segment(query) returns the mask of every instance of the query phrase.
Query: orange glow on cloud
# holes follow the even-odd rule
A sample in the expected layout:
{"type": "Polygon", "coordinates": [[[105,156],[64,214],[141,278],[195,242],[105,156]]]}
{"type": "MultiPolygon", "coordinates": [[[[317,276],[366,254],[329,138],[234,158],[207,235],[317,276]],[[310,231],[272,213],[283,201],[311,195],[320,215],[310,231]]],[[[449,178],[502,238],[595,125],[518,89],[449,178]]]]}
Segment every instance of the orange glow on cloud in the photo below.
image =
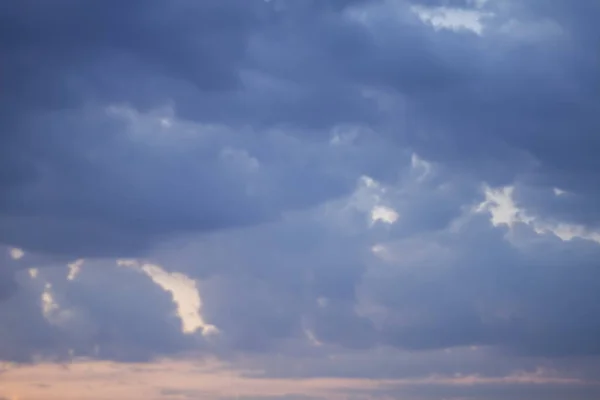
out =
{"type": "Polygon", "coordinates": [[[87,362],[83,361],[67,365],[41,364],[8,369],[2,375],[2,384],[0,388],[0,395],[9,399],[30,400],[76,400],[87,399],[94,400],[117,399],[139,400],[156,399],[184,399],[191,398],[214,399],[222,397],[249,396],[282,396],[288,394],[301,394],[319,396],[336,399],[335,391],[343,389],[361,389],[376,388],[381,382],[355,379],[316,379],[304,380],[282,379],[266,379],[243,377],[242,373],[225,370],[223,366],[217,363],[206,363],[200,364],[182,361],[166,361],[149,364],[122,364],[103,362],[87,362]]]}
{"type": "MultiPolygon", "coordinates": [[[[45,364],[6,368],[0,375],[0,397],[12,400],[121,400],[157,400],[214,399],[232,397],[263,397],[299,394],[336,400],[347,398],[348,391],[376,391],[380,389],[399,389],[404,386],[433,385],[465,386],[493,384],[548,384],[573,385],[590,384],[576,379],[549,376],[542,371],[492,378],[474,376],[430,377],[412,379],[382,380],[333,378],[303,379],[278,379],[247,377],[243,372],[230,369],[224,364],[216,362],[166,361],[144,364],[122,364],[106,362],[79,361],[67,365],[45,364]]],[[[365,399],[374,397],[365,395],[365,399]]]]}

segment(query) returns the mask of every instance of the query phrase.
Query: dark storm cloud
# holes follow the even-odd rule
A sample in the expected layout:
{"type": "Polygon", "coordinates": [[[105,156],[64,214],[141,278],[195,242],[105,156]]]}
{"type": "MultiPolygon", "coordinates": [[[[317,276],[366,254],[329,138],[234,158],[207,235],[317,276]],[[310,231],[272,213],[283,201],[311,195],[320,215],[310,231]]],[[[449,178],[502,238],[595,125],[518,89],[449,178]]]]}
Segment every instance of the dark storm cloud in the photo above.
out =
{"type": "MultiPolygon", "coordinates": [[[[217,92],[230,90],[238,86],[237,65],[243,55],[247,32],[256,23],[261,2],[251,1],[242,3],[227,1],[80,2],[65,0],[51,3],[32,1],[6,3],[0,11],[2,59],[2,139],[2,188],[3,240],[49,251],[90,253],[99,248],[111,248],[116,252],[126,252],[143,244],[145,233],[115,227],[113,222],[97,222],[120,212],[96,196],[120,196],[120,201],[127,202],[120,183],[106,182],[115,178],[106,172],[107,165],[94,165],[85,153],[93,150],[121,173],[140,166],[144,160],[135,161],[134,148],[119,139],[119,127],[99,113],[88,118],[81,107],[92,104],[104,105],[124,101],[143,108],[164,104],[174,94],[164,87],[165,79],[181,81],[201,92],[217,92]],[[44,185],[38,199],[27,198],[27,186],[44,185]],[[85,231],[93,231],[82,243],[76,237],[85,231]],[[107,148],[116,150],[116,160],[102,151],[107,148]],[[46,226],[38,234],[26,226],[46,226]]],[[[139,192],[132,195],[134,203],[139,201],[139,192]]],[[[215,223],[201,218],[205,226],[215,223]]]]}
{"type": "Polygon", "coordinates": [[[11,2],[2,9],[2,109],[2,227],[0,236],[4,242],[33,249],[74,255],[133,254],[163,235],[186,230],[206,231],[255,223],[276,217],[281,210],[308,206],[348,191],[354,177],[329,177],[320,169],[306,166],[314,152],[290,141],[279,144],[256,131],[279,122],[293,127],[321,127],[356,119],[352,113],[365,120],[371,102],[357,97],[357,91],[346,85],[307,88],[293,76],[276,77],[273,72],[279,62],[272,36],[258,63],[248,54],[259,31],[275,34],[289,24],[295,29],[324,14],[334,16],[348,5],[360,2],[308,2],[277,5],[262,1],[192,1],[171,2],[164,1],[90,4],[84,2],[62,1],[49,5],[36,2],[11,2]],[[131,129],[150,130],[149,126],[133,127],[118,116],[106,114],[106,107],[114,103],[130,110],[147,110],[172,104],[177,115],[203,124],[218,123],[233,131],[223,138],[213,137],[208,145],[201,133],[210,127],[199,125],[191,146],[174,153],[131,139],[131,129]],[[230,149],[261,153],[257,161],[268,168],[267,187],[259,187],[257,194],[249,196],[245,183],[247,177],[220,164],[219,153],[230,149]],[[292,151],[299,164],[295,167],[279,155],[292,151]],[[299,182],[288,190],[277,189],[291,181],[299,182]],[[236,132],[249,124],[257,126],[236,132]]]}
{"type": "MultiPolygon", "coordinates": [[[[483,18],[484,36],[479,37],[471,32],[435,31],[415,20],[404,2],[370,2],[361,16],[368,22],[361,24],[333,17],[315,20],[314,33],[307,33],[277,47],[280,58],[294,60],[285,71],[301,82],[326,82],[322,92],[351,84],[368,86],[396,98],[396,123],[389,133],[394,139],[414,148],[426,158],[436,160],[494,183],[508,183],[525,173],[534,184],[546,187],[554,184],[582,195],[589,217],[586,223],[593,224],[596,219],[592,209],[597,200],[593,177],[598,168],[595,154],[598,148],[595,132],[600,129],[598,104],[600,56],[597,44],[598,31],[594,16],[600,14],[597,3],[590,1],[574,2],[557,1],[486,3],[480,11],[496,16],[483,18]]],[[[474,11],[476,2],[424,2],[429,5],[462,6],[474,11]]],[[[289,38],[284,34],[277,39],[284,43],[289,38]]]]}
{"type": "MultiPolygon", "coordinates": [[[[297,186],[322,185],[322,189],[300,202],[274,194],[280,178],[256,197],[249,197],[237,177],[226,176],[213,161],[215,152],[232,143],[225,141],[205,154],[188,152],[198,169],[191,168],[185,156],[148,153],[143,146],[125,139],[119,122],[105,116],[101,107],[125,102],[143,111],[172,101],[177,115],[204,123],[217,122],[235,129],[241,126],[265,127],[282,124],[299,131],[300,137],[323,136],[323,129],[340,123],[357,122],[376,124],[396,143],[415,148],[423,156],[472,173],[489,182],[506,183],[528,171],[535,185],[553,184],[581,195],[590,217],[586,223],[594,223],[592,206],[598,198],[590,188],[597,165],[595,133],[598,129],[597,90],[598,49],[593,39],[599,35],[591,15],[599,10],[592,1],[507,2],[502,6],[487,1],[480,12],[494,12],[482,38],[471,32],[436,31],[419,20],[406,2],[358,1],[247,1],[156,1],[94,4],[61,0],[51,6],[36,2],[11,2],[2,9],[3,93],[3,189],[4,241],[50,251],[69,252],[68,246],[78,238],[79,253],[107,252],[122,253],[139,248],[162,235],[188,229],[204,231],[253,223],[274,217],[282,210],[316,203],[349,190],[349,182],[324,179],[322,169],[301,175],[283,170],[281,180],[297,180],[297,186]],[[391,108],[382,111],[377,101],[364,95],[366,88],[391,98],[391,108]],[[37,233],[23,226],[47,226],[37,233]],[[136,171],[144,171],[146,183],[142,185],[136,171]],[[231,204],[226,214],[218,209],[221,204],[231,204]],[[557,30],[543,31],[548,23],[557,30]]],[[[419,4],[478,9],[476,2],[414,2],[419,4]]],[[[246,142],[263,143],[256,132],[241,134],[246,142]]],[[[281,170],[284,165],[266,165],[281,170]]]]}
{"type": "MultiPolygon", "coordinates": [[[[70,98],[77,102],[92,100],[102,88],[102,76],[97,76],[98,82],[82,80],[93,76],[82,76],[95,64],[109,61],[118,62],[118,56],[129,57],[132,62],[140,62],[138,66],[165,72],[169,75],[189,82],[204,90],[223,90],[236,86],[236,66],[242,56],[247,32],[257,21],[260,1],[237,2],[228,0],[195,2],[183,0],[172,2],[159,1],[100,2],[60,0],[52,3],[33,1],[12,1],[3,6],[2,15],[3,79],[3,103],[28,109],[37,105],[46,108],[62,108],[63,104],[55,100],[70,98]],[[91,88],[93,92],[82,92],[91,88]],[[39,98],[40,93],[48,97],[39,98]]],[[[133,76],[103,76],[113,84],[133,76]]],[[[118,100],[119,93],[106,93],[110,100],[118,100]]],[[[124,75],[132,71],[123,70],[124,75]]]]}
{"type": "MultiPolygon", "coordinates": [[[[589,204],[587,221],[581,214],[577,220],[593,225],[597,218],[590,204],[597,203],[597,193],[592,177],[599,167],[595,154],[598,144],[596,132],[600,129],[598,106],[600,53],[596,44],[599,32],[593,17],[600,13],[597,3],[590,1],[574,2],[558,1],[536,1],[532,2],[508,2],[506,9],[498,8],[499,21],[491,20],[491,26],[482,42],[490,43],[489,51],[475,46],[477,64],[468,80],[448,90],[441,90],[427,97],[416,94],[416,109],[424,116],[430,116],[427,126],[428,135],[416,136],[411,139],[424,157],[437,159],[450,165],[460,165],[472,169],[477,166],[484,173],[482,177],[491,181],[509,182],[517,175],[527,173],[527,155],[535,166],[535,174],[528,178],[529,182],[545,187],[558,186],[582,196],[582,202],[589,204]],[[500,34],[495,29],[501,22],[506,23],[512,18],[511,25],[505,25],[505,34],[500,34]]],[[[579,211],[573,208],[572,212],[575,217],[579,211]]],[[[489,1],[492,11],[495,3],[489,1]]]]}
{"type": "MultiPolygon", "coordinates": [[[[398,269],[385,272],[374,272],[371,291],[381,304],[391,308],[383,330],[384,341],[409,349],[431,349],[475,345],[504,347],[520,354],[548,357],[599,355],[600,351],[596,338],[600,332],[600,311],[598,307],[597,260],[599,249],[597,244],[580,240],[565,242],[549,236],[528,250],[517,249],[503,238],[503,230],[491,230],[485,221],[476,219],[450,236],[441,235],[433,241],[439,244],[437,253],[434,247],[420,258],[401,261],[398,269]]],[[[397,243],[395,251],[401,254],[411,247],[423,246],[413,239],[397,243]]],[[[522,230],[520,241],[535,234],[529,229],[518,225],[517,230],[522,230]]]]}
{"type": "Polygon", "coordinates": [[[18,290],[18,284],[15,277],[15,273],[18,269],[19,263],[12,257],[7,249],[0,247],[1,254],[0,255],[0,302],[12,296],[18,290]]]}
{"type": "Polygon", "coordinates": [[[17,284],[14,278],[14,272],[9,270],[3,265],[0,271],[0,301],[4,300],[11,296],[15,292],[17,288],[17,284]]]}

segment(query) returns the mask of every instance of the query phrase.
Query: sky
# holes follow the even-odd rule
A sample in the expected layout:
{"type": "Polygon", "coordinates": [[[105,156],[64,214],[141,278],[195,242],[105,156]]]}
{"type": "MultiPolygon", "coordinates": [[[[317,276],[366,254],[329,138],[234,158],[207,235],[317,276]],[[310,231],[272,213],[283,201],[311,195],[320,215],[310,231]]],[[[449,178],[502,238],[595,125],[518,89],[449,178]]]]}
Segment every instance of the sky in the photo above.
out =
{"type": "Polygon", "coordinates": [[[0,6],[0,400],[372,400],[590,400],[600,398],[600,34],[600,1],[584,0],[4,0],[0,6]]]}

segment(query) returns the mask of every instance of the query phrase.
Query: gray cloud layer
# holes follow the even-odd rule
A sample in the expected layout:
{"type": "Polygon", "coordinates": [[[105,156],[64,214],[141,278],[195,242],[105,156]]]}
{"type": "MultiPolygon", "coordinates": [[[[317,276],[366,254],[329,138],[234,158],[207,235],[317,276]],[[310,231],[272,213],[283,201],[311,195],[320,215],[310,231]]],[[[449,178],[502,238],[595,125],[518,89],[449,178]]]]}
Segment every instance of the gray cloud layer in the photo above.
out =
{"type": "Polygon", "coordinates": [[[197,349],[233,359],[238,352],[319,352],[305,346],[307,329],[327,348],[338,346],[354,351],[386,346],[422,351],[488,345],[509,354],[547,358],[558,365],[566,359],[600,354],[599,243],[581,237],[566,241],[530,222],[576,227],[589,239],[600,223],[597,153],[600,149],[600,51],[599,4],[593,0],[469,1],[298,0],[54,1],[9,1],[0,12],[0,243],[63,259],[144,256],[201,281],[204,316],[222,331],[214,343],[180,334],[169,296],[138,275],[111,266],[87,270],[73,283],[49,270],[42,275],[79,317],[68,338],[45,320],[33,295],[44,289],[28,281],[15,296],[14,261],[6,258],[0,266],[1,319],[19,322],[1,328],[0,358],[21,360],[70,348],[89,355],[94,344],[102,343],[102,358],[139,360],[197,349]],[[531,219],[494,227],[488,214],[468,211],[484,200],[481,184],[514,186],[513,200],[531,219]],[[395,225],[369,224],[368,215],[375,203],[390,206],[401,215],[395,225]],[[29,311],[25,319],[13,317],[19,303],[29,311]],[[373,254],[371,247],[380,244],[386,253],[373,254]],[[365,175],[381,186],[365,184],[365,175]],[[446,27],[432,26],[445,18],[446,27]]]}
{"type": "MultiPolygon", "coordinates": [[[[593,2],[488,2],[482,12],[495,12],[483,39],[470,32],[437,32],[419,21],[405,2],[361,1],[244,1],[157,1],[120,4],[61,1],[50,6],[29,2],[12,2],[2,11],[3,129],[3,236],[5,242],[27,245],[49,251],[71,252],[76,239],[82,252],[127,252],[144,245],[150,238],[183,230],[210,230],[267,220],[284,210],[314,204],[352,189],[347,177],[329,177],[325,170],[331,165],[303,166],[276,159],[286,152],[264,130],[285,127],[287,135],[297,136],[293,158],[310,159],[308,146],[328,140],[329,128],[344,123],[372,124],[388,140],[416,149],[422,156],[470,171],[489,181],[507,183],[521,173],[536,187],[558,186],[573,193],[578,207],[565,208],[554,204],[530,204],[542,213],[560,212],[561,217],[587,224],[595,224],[593,179],[596,168],[594,135],[599,126],[596,94],[598,58],[593,2]],[[164,106],[172,103],[178,115],[206,124],[217,123],[233,131],[230,138],[219,132],[208,140],[197,133],[185,149],[152,148],[150,131],[133,138],[130,124],[117,116],[107,116],[104,108],[112,104],[128,104],[138,109],[164,106]],[[276,169],[253,197],[248,195],[238,171],[228,171],[214,158],[228,145],[248,152],[267,168],[276,169]],[[286,196],[282,180],[307,189],[286,196]],[[22,226],[38,224],[35,234],[22,226]],[[228,213],[218,212],[223,205],[228,206],[228,213]],[[383,96],[390,105],[382,109],[383,96]]],[[[375,154],[362,154],[362,167],[383,176],[393,165],[378,165],[375,154]]],[[[335,167],[352,169],[354,160],[335,160],[335,167]]],[[[328,165],[333,155],[323,154],[328,165]]]]}

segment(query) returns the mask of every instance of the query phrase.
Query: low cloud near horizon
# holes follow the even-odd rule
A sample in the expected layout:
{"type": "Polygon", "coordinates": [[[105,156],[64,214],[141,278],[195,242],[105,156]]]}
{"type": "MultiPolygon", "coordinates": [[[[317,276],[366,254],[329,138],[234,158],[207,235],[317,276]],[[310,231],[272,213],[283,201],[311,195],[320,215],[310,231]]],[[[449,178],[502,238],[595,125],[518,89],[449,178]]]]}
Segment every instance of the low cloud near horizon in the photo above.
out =
{"type": "Polygon", "coordinates": [[[479,400],[594,399],[600,397],[600,166],[600,26],[600,4],[593,0],[210,0],[51,1],[10,0],[0,8],[0,398],[36,400],[141,398],[172,399],[475,399],[479,400]]]}

